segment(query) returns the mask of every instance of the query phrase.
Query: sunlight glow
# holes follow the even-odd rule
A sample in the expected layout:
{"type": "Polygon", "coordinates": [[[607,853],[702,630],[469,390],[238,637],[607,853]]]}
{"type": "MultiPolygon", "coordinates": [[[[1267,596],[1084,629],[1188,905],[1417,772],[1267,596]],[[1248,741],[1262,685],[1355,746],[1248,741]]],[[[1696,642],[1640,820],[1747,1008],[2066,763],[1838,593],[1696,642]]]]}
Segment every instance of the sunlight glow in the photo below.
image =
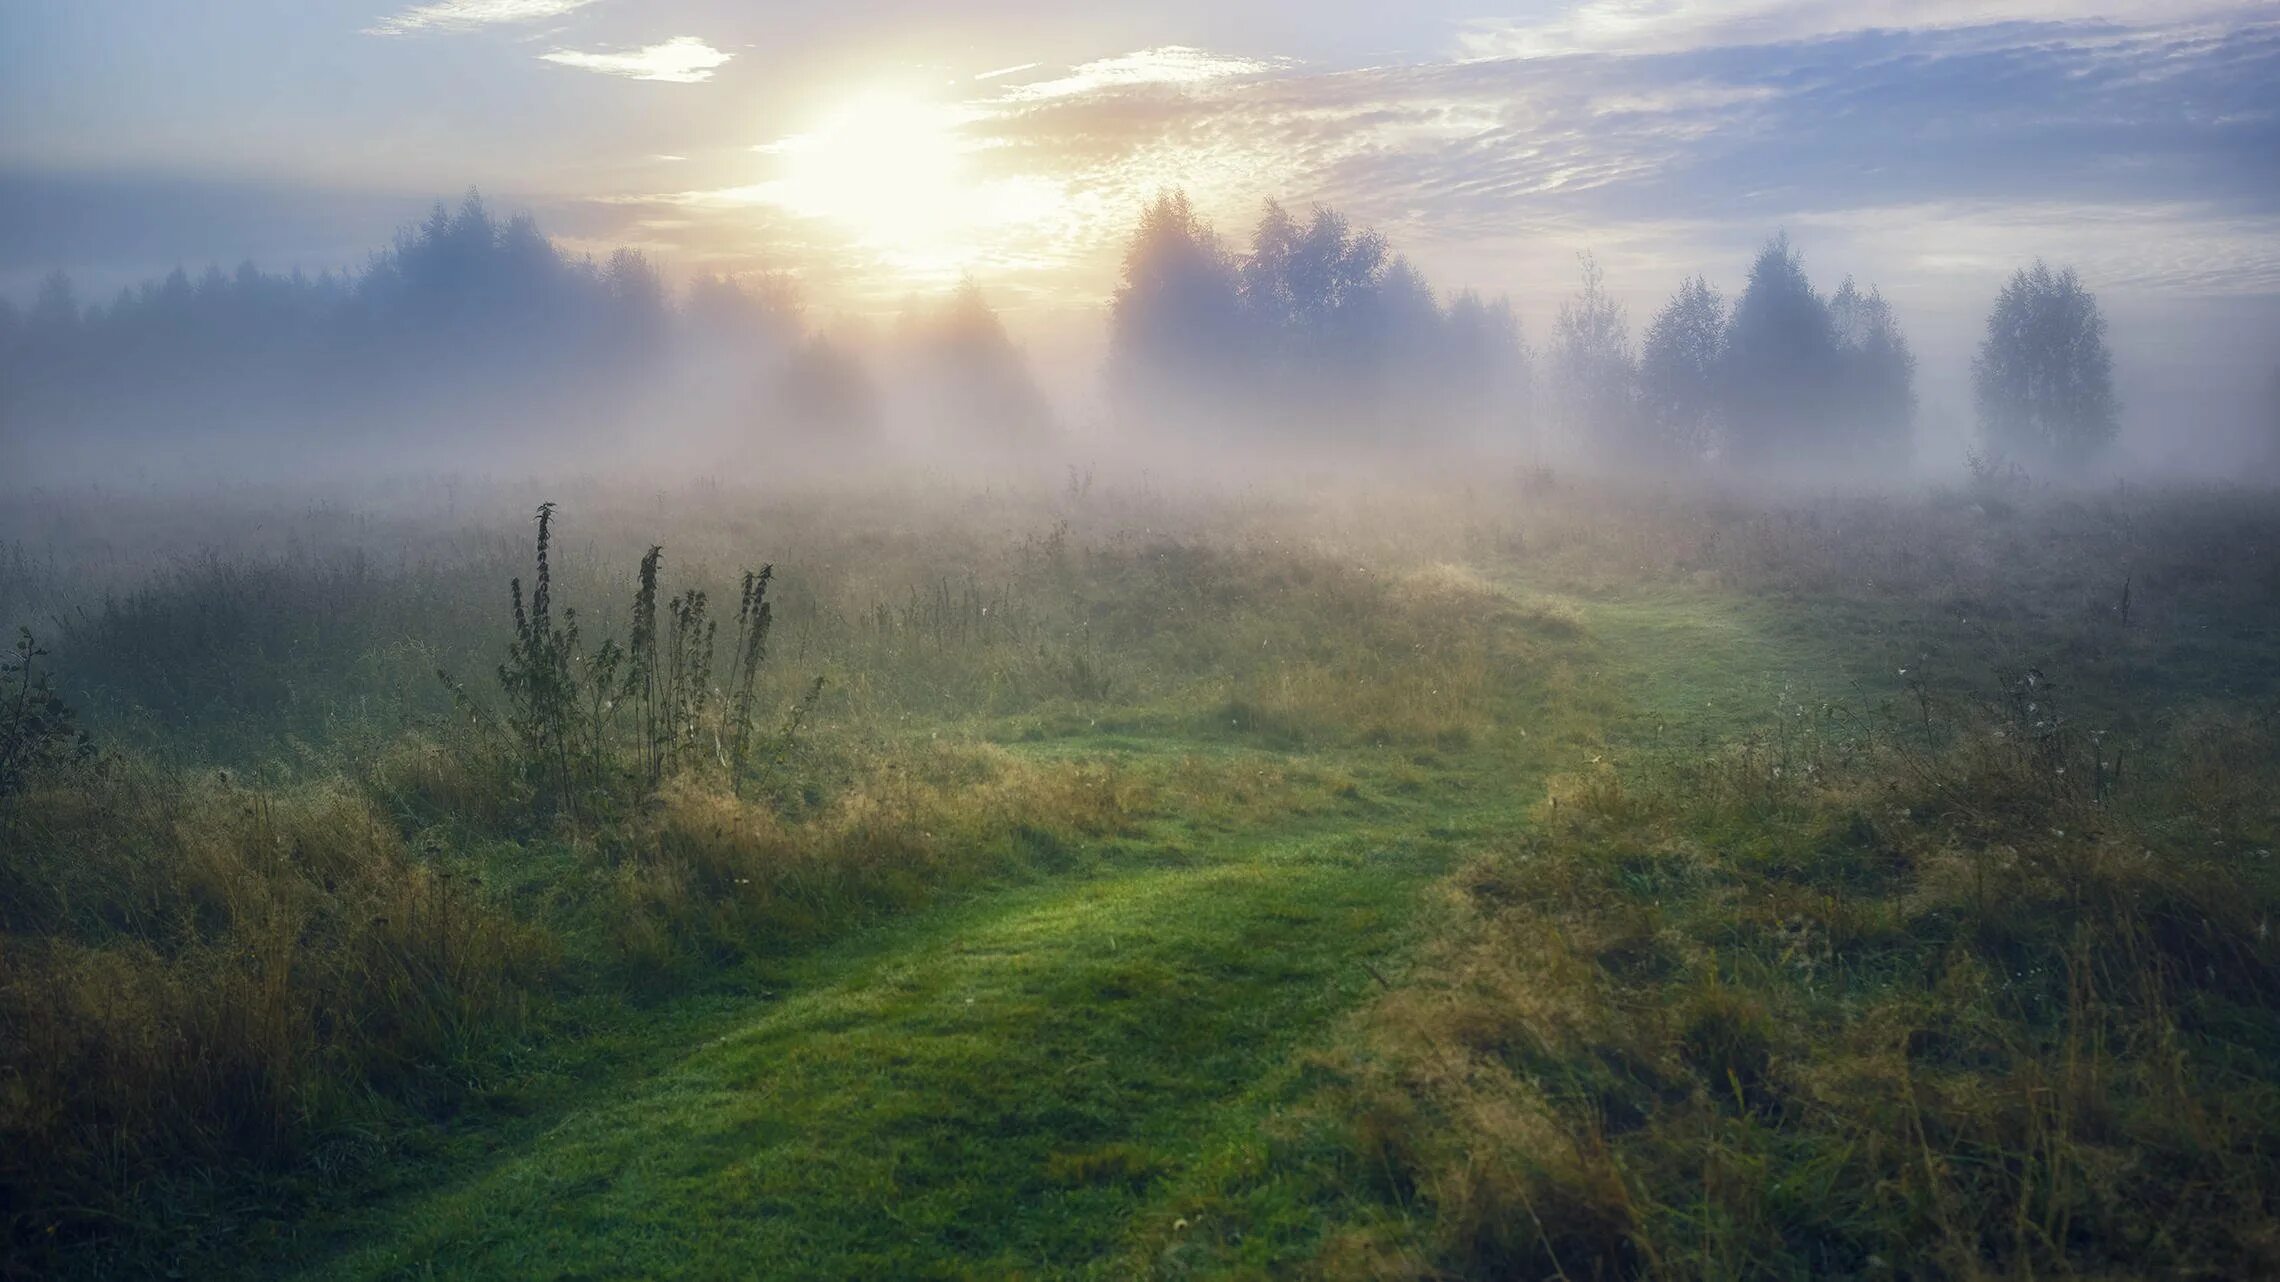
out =
{"type": "Polygon", "coordinates": [[[884,257],[923,275],[962,271],[985,238],[993,242],[1051,219],[1065,204],[1065,186],[1038,176],[990,174],[977,162],[989,146],[964,128],[978,118],[975,109],[881,87],[839,103],[810,130],[754,148],[777,161],[776,177],[745,190],[750,197],[799,216],[826,221],[884,257]]]}

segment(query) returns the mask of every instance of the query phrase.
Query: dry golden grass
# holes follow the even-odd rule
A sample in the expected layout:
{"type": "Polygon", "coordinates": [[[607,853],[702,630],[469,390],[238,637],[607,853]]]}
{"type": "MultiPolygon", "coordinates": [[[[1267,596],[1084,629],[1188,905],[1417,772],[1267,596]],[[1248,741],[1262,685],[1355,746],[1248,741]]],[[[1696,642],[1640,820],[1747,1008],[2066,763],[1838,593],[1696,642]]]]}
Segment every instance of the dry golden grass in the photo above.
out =
{"type": "Polygon", "coordinates": [[[448,1097],[456,1088],[439,1075],[465,1044],[511,1033],[557,961],[547,932],[502,915],[478,888],[408,848],[395,828],[356,791],[332,784],[266,793],[216,780],[155,776],[115,763],[98,774],[33,787],[0,815],[0,921],[0,1061],[8,1065],[0,1109],[0,1185],[9,1189],[14,1239],[70,1235],[106,1220],[119,1192],[197,1162],[288,1161],[332,1128],[351,1126],[367,1111],[358,1097],[373,1089],[405,1097],[448,1097]]]}
{"type": "Polygon", "coordinates": [[[2266,1276],[2280,1269],[2280,1207],[2271,1202],[2280,1102],[2270,1031],[2280,1010],[2280,946],[2270,936],[2280,885],[2268,851],[2280,818],[2269,784],[2280,761],[2276,727],[2235,717],[2188,722],[2148,761],[2129,793],[2094,793],[2067,777],[2083,760],[2021,743],[1998,722],[1966,725],[1938,752],[1889,740],[1804,743],[1782,764],[1740,749],[1704,761],[1556,780],[1533,838],[1475,861],[1449,883],[1436,938],[1404,985],[1378,1002],[1355,1049],[1330,1063],[1322,1116],[1337,1119],[1355,1171],[1378,1171],[1383,1208],[1333,1236],[1318,1263],[1327,1275],[1353,1277],[1529,1276],[1614,1277],[2133,1275],[2153,1267],[2185,1276],[2266,1276]]]}
{"type": "Polygon", "coordinates": [[[811,942],[856,921],[910,908],[948,885],[1064,859],[1077,844],[1126,831],[1151,805],[1150,785],[1111,760],[1035,762],[986,745],[930,743],[884,752],[858,786],[841,793],[816,814],[789,821],[772,808],[685,778],[668,784],[640,818],[599,845],[599,857],[609,862],[610,928],[625,962],[656,977],[697,958],[711,963],[811,942]]]}

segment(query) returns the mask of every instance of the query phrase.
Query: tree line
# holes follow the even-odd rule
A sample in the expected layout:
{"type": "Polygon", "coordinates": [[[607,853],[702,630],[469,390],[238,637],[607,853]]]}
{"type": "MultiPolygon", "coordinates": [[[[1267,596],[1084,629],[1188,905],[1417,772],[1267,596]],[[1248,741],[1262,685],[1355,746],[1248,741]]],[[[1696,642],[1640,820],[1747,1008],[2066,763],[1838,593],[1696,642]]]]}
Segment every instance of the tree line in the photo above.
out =
{"type": "Polygon", "coordinates": [[[811,329],[797,285],[788,276],[699,276],[677,295],[643,253],[622,248],[600,259],[564,252],[525,214],[499,217],[472,191],[454,208],[439,205],[356,272],[269,272],[253,264],[172,274],[124,289],[108,303],[86,303],[64,272],[50,274],[24,309],[0,299],[0,412],[20,429],[126,442],[280,438],[554,442],[572,446],[623,435],[629,420],[661,436],[711,431],[861,444],[879,437],[890,414],[903,407],[941,435],[1020,444],[1051,431],[1050,414],[1020,350],[972,283],[940,302],[913,301],[889,333],[828,336],[811,329]]]}
{"type": "MultiPolygon", "coordinates": [[[[1110,394],[1123,415],[1155,426],[1192,424],[1209,431],[1408,442],[1470,434],[1513,442],[1551,442],[1612,464],[1722,462],[1755,472],[1883,469],[1907,461],[1917,419],[1916,356],[1882,292],[1846,276],[1832,293],[1816,290],[1787,234],[1776,235],[1757,253],[1741,295],[1731,301],[1699,275],[1681,283],[1635,344],[1626,310],[1608,292],[1602,268],[1586,255],[1580,290],[1561,305],[1538,365],[1509,302],[1460,291],[1443,303],[1418,271],[1377,235],[1320,206],[1303,219],[1268,201],[1245,250],[1230,247],[1177,190],[1147,205],[1129,242],[1111,312],[1110,394]]],[[[2092,459],[2119,431],[2103,316],[2076,274],[2034,263],[2001,289],[1974,370],[1975,399],[1987,451],[2024,463],[2072,466],[2092,459]]]]}
{"type": "Polygon", "coordinates": [[[1111,303],[1110,395],[1122,414],[1158,425],[1183,424],[1271,439],[1346,437],[1382,441],[1441,441],[1466,428],[1504,429],[1524,419],[1530,391],[1530,358],[1510,302],[1460,291],[1444,305],[1418,270],[1374,231],[1356,229],[1338,212],[1318,206],[1304,219],[1269,201],[1245,251],[1237,252],[1174,190],[1147,205],[1125,252],[1123,281],[1111,303]]]}
{"type": "Polygon", "coordinates": [[[1784,233],[1767,243],[1751,266],[1746,288],[1731,304],[1700,275],[1685,281],[1654,316],[1635,352],[1625,311],[1607,294],[1599,265],[1585,258],[1582,289],[1559,310],[1550,356],[1555,414],[1564,430],[1604,455],[1664,462],[1717,457],[1754,470],[1887,465],[1907,457],[1916,409],[1914,355],[1882,293],[1845,278],[1834,294],[1821,294],[1809,281],[1799,254],[1784,233]]]}
{"type": "MultiPolygon", "coordinates": [[[[415,440],[423,426],[456,441],[525,434],[573,444],[647,415],[658,433],[709,429],[847,443],[881,439],[888,422],[920,424],[937,442],[1027,448],[1052,439],[1055,416],[1002,322],[971,281],[940,303],[914,304],[885,336],[815,331],[789,277],[699,277],[677,296],[642,253],[623,248],[599,260],[563,252],[525,215],[495,217],[473,191],[454,209],[440,205],[357,272],[177,271],[88,306],[59,272],[21,310],[0,298],[0,415],[35,428],[193,439],[252,431],[415,440]]],[[[1400,444],[1560,442],[1613,464],[1720,462],[1753,471],[1888,467],[1907,458],[1916,418],[1915,356],[1882,292],[1846,276],[1832,293],[1815,289],[1786,234],[1766,243],[1731,302],[1701,275],[1682,282],[1634,343],[1629,318],[1587,256],[1580,289],[1560,307],[1539,362],[1509,301],[1462,290],[1444,296],[1381,236],[1320,205],[1302,215],[1268,201],[1243,248],[1227,244],[1180,191],[1147,203],[1129,239],[1111,308],[1107,392],[1117,415],[1138,426],[1274,442],[1345,440],[1400,444]]],[[[1988,453],[2034,465],[2086,462],[2115,438],[2119,421],[2103,315],[2075,273],[2034,263],[1998,293],[1974,367],[1975,402],[1988,453]]]]}

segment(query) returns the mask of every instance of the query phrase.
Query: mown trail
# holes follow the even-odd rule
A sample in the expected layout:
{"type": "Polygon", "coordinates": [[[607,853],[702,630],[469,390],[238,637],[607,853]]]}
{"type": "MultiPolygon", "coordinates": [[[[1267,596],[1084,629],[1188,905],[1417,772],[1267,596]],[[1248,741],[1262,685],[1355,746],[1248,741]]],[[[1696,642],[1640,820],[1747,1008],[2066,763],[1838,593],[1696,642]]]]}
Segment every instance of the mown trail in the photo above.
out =
{"type": "MultiPolygon", "coordinates": [[[[1583,665],[1514,703],[1512,735],[1401,775],[1362,771],[1363,795],[1346,811],[1208,839],[1203,856],[1175,830],[1144,837],[1093,869],[981,894],[827,948],[792,965],[781,996],[723,1024],[717,1038],[593,1091],[548,1129],[492,1158],[455,1168],[446,1184],[334,1221],[325,1237],[348,1245],[310,1268],[308,1277],[898,1277],[1129,1276],[1136,1241],[1162,1241],[1187,1189],[1207,1171],[1265,1170],[1263,1129],[1295,1064],[1375,988],[1374,969],[1395,968],[1418,926],[1422,891],[1473,843],[1521,824],[1548,771],[1575,767],[1616,723],[1690,728],[1740,713],[1802,655],[1696,599],[1688,663],[1650,682],[1650,650],[1667,644],[1671,604],[1584,609],[1583,630],[1560,645],[1583,665]]],[[[1307,1252],[1314,1216],[1303,1181],[1283,1190],[1267,1172],[1244,1193],[1236,1255],[1267,1269],[1307,1252]]]]}
{"type": "Polygon", "coordinates": [[[1399,946],[1418,887],[1444,866],[1445,844],[1391,842],[1383,832],[1323,832],[1284,838],[1192,865],[1157,865],[1021,888],[948,909],[819,957],[802,989],[614,1099],[570,1116],[526,1149],[375,1217],[370,1244],[327,1263],[315,1276],[993,1276],[1079,1273],[1109,1254],[1161,1185],[1203,1153],[1242,1139],[1257,1119],[1245,1100],[1273,1067],[1372,984],[1369,968],[1399,946]]]}

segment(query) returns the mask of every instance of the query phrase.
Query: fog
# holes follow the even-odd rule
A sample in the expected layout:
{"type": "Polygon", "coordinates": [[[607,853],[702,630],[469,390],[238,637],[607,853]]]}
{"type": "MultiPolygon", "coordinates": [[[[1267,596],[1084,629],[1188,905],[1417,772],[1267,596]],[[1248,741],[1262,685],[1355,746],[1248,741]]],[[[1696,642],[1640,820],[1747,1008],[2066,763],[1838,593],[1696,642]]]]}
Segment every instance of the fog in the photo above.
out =
{"type": "Polygon", "coordinates": [[[2280,349],[2268,329],[2272,310],[2241,299],[2107,317],[2093,281],[2038,259],[1990,279],[1982,317],[1933,312],[1931,333],[1909,332],[1910,303],[1777,227],[1747,263],[1712,263],[1667,284],[1614,280],[1589,253],[1577,259],[1569,292],[1549,298],[1486,297],[1459,280],[1428,280],[1396,243],[1329,207],[1262,202],[1247,225],[1218,227],[1172,187],[1130,212],[1118,286],[1090,312],[1046,324],[1040,362],[973,277],[949,292],[913,293],[889,317],[822,309],[791,273],[678,274],[633,247],[589,254],[553,240],[529,212],[496,210],[474,191],[405,226],[353,271],[186,264],[100,299],[60,269],[24,297],[0,300],[0,453],[10,485],[363,482],[417,475],[835,478],[882,470],[1051,475],[1069,467],[1128,464],[1164,476],[1263,476],[1326,467],[1489,463],[1639,479],[1893,485],[1997,468],[2049,484],[2169,476],[2262,477],[2280,470],[2280,349]],[[2221,341],[2181,341],[2181,325],[2214,309],[2221,341]]]}
{"type": "Polygon", "coordinates": [[[627,0],[0,0],[0,1254],[0,1279],[162,1277],[2280,1277],[2280,485],[2280,15],[2269,0],[1534,0],[1491,18],[1464,4],[634,4],[627,0]]]}

